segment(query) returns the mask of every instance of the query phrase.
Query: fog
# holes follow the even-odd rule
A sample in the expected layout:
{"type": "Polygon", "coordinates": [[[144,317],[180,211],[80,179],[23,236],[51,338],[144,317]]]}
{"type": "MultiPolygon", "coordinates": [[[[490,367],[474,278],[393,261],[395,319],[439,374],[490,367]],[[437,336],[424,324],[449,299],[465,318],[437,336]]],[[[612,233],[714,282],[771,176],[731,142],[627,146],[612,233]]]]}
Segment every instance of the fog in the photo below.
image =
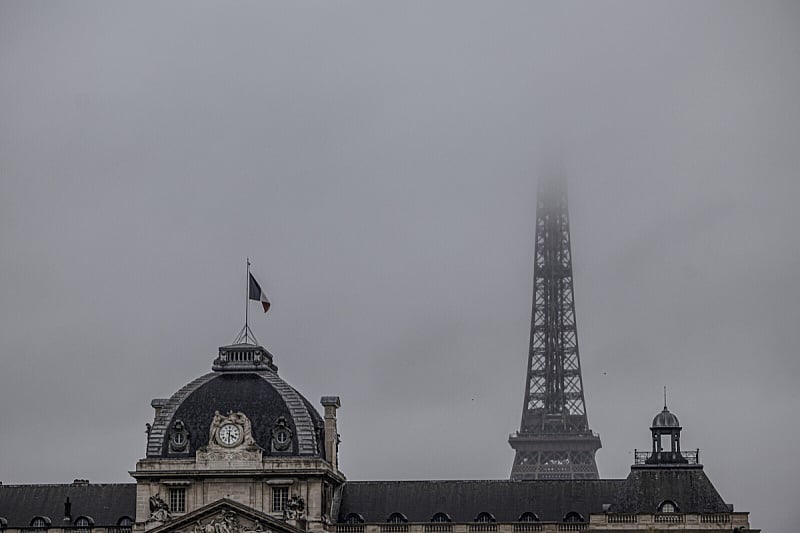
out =
{"type": "Polygon", "coordinates": [[[3,0],[0,10],[0,478],[3,483],[133,482],[128,473],[145,454],[145,422],[152,422],[151,398],[166,397],[209,368],[219,346],[230,343],[244,321],[245,257],[273,303],[267,316],[251,306],[251,328],[273,355],[281,376],[317,405],[321,395],[340,395],[341,468],[350,479],[508,478],[513,454],[506,438],[520,425],[530,320],[536,181],[557,166],[568,176],[578,329],[589,424],[603,438],[597,461],[602,477],[625,478],[635,449],[649,447],[649,423],[662,406],[662,386],[669,387],[669,408],[681,418],[684,448],[698,448],[707,473],[723,497],[765,531],[789,531],[800,482],[797,443],[800,238],[797,233],[800,154],[800,5],[795,2],[396,3],[50,2],[3,0]]]}

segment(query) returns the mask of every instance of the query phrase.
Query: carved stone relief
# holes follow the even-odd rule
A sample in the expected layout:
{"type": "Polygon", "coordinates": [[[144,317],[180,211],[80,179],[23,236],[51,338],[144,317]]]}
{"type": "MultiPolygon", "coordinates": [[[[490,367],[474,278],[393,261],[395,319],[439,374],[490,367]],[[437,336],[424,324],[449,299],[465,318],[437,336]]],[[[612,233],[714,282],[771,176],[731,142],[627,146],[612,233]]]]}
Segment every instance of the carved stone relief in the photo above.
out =
{"type": "Polygon", "coordinates": [[[195,524],[179,531],[179,533],[270,533],[272,531],[259,522],[253,522],[249,520],[240,520],[239,516],[233,511],[227,510],[223,510],[215,516],[208,518],[197,520],[195,524]]]}
{"type": "Polygon", "coordinates": [[[209,438],[208,449],[230,449],[235,447],[254,448],[258,447],[252,435],[252,428],[250,420],[244,413],[230,411],[225,415],[220,414],[219,411],[216,411],[209,430],[209,438]],[[236,438],[232,439],[235,434],[236,438]]]}
{"type": "Polygon", "coordinates": [[[262,450],[253,439],[251,422],[244,413],[230,411],[225,416],[216,411],[209,429],[209,441],[208,445],[197,450],[196,459],[200,468],[232,468],[236,467],[253,468],[262,461],[262,450]]]}

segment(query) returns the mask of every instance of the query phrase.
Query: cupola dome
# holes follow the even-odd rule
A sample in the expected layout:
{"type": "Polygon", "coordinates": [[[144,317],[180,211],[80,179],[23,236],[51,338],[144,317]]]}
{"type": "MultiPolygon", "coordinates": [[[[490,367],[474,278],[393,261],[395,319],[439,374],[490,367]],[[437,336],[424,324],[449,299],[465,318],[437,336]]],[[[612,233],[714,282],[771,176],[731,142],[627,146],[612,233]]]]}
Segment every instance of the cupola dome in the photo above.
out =
{"type": "Polygon", "coordinates": [[[181,458],[194,457],[196,451],[210,444],[210,429],[217,419],[238,416],[247,421],[248,430],[252,435],[252,444],[260,448],[264,456],[300,456],[325,458],[324,421],[318,412],[304,396],[279,377],[271,354],[261,346],[249,344],[236,344],[220,347],[218,356],[213,363],[213,371],[198,378],[181,388],[167,400],[153,400],[152,404],[156,411],[154,422],[148,430],[147,458],[181,458]]]}
{"type": "Polygon", "coordinates": [[[655,416],[652,423],[652,428],[679,428],[680,424],[678,419],[676,415],[670,412],[665,405],[662,411],[655,416]]]}

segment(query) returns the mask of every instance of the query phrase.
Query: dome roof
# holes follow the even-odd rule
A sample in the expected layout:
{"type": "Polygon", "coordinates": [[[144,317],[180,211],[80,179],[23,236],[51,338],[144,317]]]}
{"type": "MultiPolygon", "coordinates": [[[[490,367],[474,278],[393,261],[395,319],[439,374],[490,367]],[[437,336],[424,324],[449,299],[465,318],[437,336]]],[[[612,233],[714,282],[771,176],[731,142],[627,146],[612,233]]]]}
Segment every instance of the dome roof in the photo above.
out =
{"type": "Polygon", "coordinates": [[[216,413],[243,412],[251,422],[253,438],[265,455],[324,457],[324,421],[308,400],[278,376],[271,354],[261,347],[250,345],[235,345],[220,348],[220,356],[214,361],[213,372],[201,376],[179,390],[168,400],[154,400],[153,405],[159,410],[148,436],[147,457],[179,458],[194,457],[196,450],[209,444],[209,431],[216,413]],[[293,437],[290,447],[277,452],[271,445],[273,429],[282,417],[293,437]],[[177,452],[170,444],[170,435],[177,431],[184,431],[189,445],[177,452]]]}
{"type": "Polygon", "coordinates": [[[665,405],[662,412],[658,413],[653,420],[652,425],[653,428],[679,428],[680,424],[677,416],[669,411],[665,405]]]}

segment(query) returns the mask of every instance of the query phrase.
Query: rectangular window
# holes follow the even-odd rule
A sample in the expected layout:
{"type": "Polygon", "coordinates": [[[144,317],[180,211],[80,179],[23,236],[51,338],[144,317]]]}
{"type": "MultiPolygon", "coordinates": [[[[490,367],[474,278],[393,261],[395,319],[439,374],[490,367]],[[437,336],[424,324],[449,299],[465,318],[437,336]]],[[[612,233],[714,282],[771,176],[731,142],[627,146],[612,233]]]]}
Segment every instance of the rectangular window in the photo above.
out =
{"type": "Polygon", "coordinates": [[[288,494],[289,490],[288,487],[273,487],[272,492],[273,497],[272,508],[272,512],[278,512],[286,510],[286,506],[288,501],[288,494]]]}
{"type": "Polygon", "coordinates": [[[177,488],[169,488],[169,505],[170,511],[175,512],[186,512],[186,489],[182,487],[177,488]]]}

